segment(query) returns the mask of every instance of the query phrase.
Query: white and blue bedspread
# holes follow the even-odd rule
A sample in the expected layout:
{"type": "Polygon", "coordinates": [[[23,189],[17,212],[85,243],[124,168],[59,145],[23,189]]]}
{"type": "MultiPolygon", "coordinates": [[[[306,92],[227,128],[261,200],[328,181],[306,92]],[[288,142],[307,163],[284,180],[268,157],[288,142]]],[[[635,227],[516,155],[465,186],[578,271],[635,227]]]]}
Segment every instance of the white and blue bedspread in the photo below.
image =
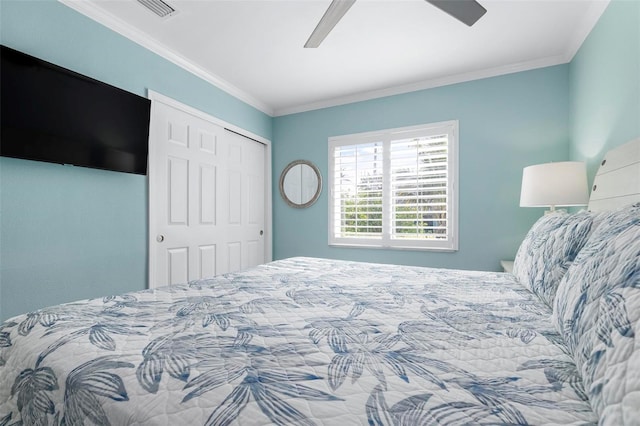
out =
{"type": "Polygon", "coordinates": [[[509,274],[446,270],[293,257],[240,272],[182,285],[62,305],[12,318],[0,327],[0,425],[91,425],[255,425],[278,424],[313,425],[552,424],[587,424],[596,422],[575,366],[552,322],[552,311],[509,274]]]}

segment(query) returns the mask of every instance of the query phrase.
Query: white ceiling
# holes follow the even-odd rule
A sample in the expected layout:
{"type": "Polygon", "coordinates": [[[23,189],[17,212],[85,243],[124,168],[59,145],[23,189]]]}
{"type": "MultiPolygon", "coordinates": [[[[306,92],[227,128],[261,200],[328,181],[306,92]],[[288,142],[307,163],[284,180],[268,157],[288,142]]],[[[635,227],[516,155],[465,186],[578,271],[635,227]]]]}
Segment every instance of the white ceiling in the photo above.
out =
{"type": "Polygon", "coordinates": [[[470,80],[569,62],[608,4],[609,0],[478,0],[489,11],[472,27],[468,27],[423,0],[358,0],[318,49],[304,49],[303,45],[329,5],[330,0],[165,0],[179,12],[167,18],[160,18],[134,0],[60,0],[60,1],[174,62],[270,115],[281,115],[470,80]]]}

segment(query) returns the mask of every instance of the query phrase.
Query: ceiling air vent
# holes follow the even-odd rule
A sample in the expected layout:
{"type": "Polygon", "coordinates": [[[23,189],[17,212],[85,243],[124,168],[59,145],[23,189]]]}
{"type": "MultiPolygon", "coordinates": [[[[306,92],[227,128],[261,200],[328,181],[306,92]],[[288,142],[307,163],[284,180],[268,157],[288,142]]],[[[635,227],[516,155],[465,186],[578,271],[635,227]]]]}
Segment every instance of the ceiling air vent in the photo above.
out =
{"type": "Polygon", "coordinates": [[[176,9],[175,9],[163,0],[137,0],[139,3],[160,17],[163,18],[170,16],[176,13],[176,9]]]}

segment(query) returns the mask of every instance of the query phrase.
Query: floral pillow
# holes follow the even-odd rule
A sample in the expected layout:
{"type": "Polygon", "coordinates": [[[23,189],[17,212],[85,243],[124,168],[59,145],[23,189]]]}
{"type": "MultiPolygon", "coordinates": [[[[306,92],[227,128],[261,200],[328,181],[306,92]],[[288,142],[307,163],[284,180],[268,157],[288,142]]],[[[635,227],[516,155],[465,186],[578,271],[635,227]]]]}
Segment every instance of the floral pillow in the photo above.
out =
{"type": "Polygon", "coordinates": [[[550,213],[539,219],[530,230],[519,248],[514,261],[513,273],[522,284],[537,295],[544,302],[551,307],[560,281],[575,258],[588,239],[592,227],[593,215],[585,211],[574,214],[569,214],[561,212],[550,213]]]}
{"type": "Polygon", "coordinates": [[[567,345],[582,376],[593,409],[600,417],[601,422],[608,424],[627,424],[633,418],[638,421],[640,401],[640,341],[636,341],[636,336],[640,331],[640,203],[611,213],[601,215],[598,219],[599,224],[567,272],[558,289],[554,305],[554,320],[567,345]]]}

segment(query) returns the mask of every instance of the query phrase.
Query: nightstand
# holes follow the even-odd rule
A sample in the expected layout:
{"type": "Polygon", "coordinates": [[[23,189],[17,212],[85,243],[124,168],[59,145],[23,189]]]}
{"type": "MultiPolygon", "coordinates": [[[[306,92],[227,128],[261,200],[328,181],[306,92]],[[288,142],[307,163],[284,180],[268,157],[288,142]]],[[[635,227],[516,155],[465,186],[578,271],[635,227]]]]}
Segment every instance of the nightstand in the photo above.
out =
{"type": "Polygon", "coordinates": [[[501,260],[500,263],[502,267],[504,272],[506,272],[511,273],[513,269],[513,261],[501,260]]]}

